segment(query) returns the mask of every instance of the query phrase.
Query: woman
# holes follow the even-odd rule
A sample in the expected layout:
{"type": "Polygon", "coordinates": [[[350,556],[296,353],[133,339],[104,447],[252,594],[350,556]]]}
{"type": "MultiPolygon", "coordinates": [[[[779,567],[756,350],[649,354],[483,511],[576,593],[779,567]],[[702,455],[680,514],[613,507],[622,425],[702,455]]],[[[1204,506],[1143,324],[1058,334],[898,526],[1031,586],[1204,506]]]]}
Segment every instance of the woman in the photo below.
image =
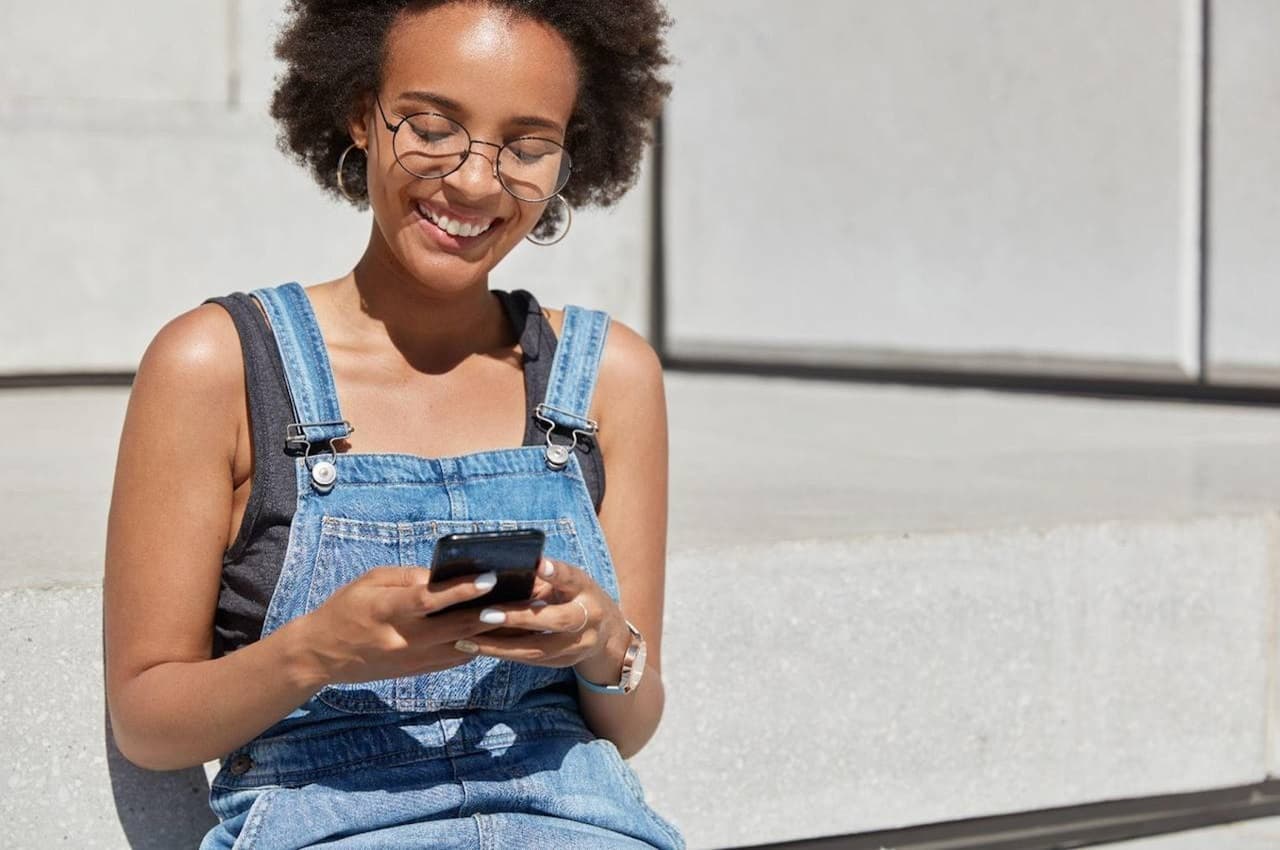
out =
{"type": "Polygon", "coordinates": [[[597,309],[543,310],[530,292],[489,290],[488,272],[522,240],[554,242],[569,223],[571,204],[611,204],[633,183],[649,127],[670,87],[663,80],[665,14],[656,3],[631,0],[488,0],[484,2],[297,2],[276,49],[287,65],[271,105],[283,142],[326,188],[374,213],[368,246],[350,274],[314,286],[289,283],[212,299],[162,327],[141,359],[126,415],[109,520],[104,593],[108,702],[116,743],[140,767],[171,770],[222,758],[209,800],[220,820],[201,848],[682,847],[679,832],[647,806],[636,778],[624,761],[652,737],[663,708],[660,650],[666,521],[666,417],[660,363],[641,335],[597,309]],[[546,538],[532,599],[428,615],[487,593],[494,574],[429,585],[431,554],[445,533],[536,527],[546,538]]]}

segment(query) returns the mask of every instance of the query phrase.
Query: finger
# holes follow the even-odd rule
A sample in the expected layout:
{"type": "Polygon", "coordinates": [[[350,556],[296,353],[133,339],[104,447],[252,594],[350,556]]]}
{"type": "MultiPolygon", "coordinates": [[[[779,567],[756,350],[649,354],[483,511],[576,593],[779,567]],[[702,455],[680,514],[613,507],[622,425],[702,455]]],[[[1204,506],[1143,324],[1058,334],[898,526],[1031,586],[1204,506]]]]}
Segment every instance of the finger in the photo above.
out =
{"type": "Polygon", "coordinates": [[[433,584],[416,584],[408,587],[386,588],[383,593],[386,619],[399,619],[420,618],[461,602],[476,598],[492,590],[497,581],[496,573],[491,571],[475,576],[466,576],[433,584]]]}
{"type": "Polygon", "coordinates": [[[538,577],[550,584],[559,591],[567,591],[569,595],[574,595],[582,589],[590,579],[584,571],[578,567],[569,563],[544,557],[537,573],[538,577]]]}
{"type": "Polygon", "coordinates": [[[593,618],[589,603],[581,597],[575,597],[568,602],[553,604],[538,599],[530,603],[495,605],[484,608],[477,615],[482,622],[513,628],[541,632],[578,633],[584,630],[593,618]]]}
{"type": "Polygon", "coordinates": [[[582,653],[575,652],[580,646],[580,635],[557,633],[512,637],[505,637],[484,633],[460,640],[454,648],[469,655],[482,655],[545,666],[567,666],[564,660],[582,653]]]}
{"type": "Polygon", "coordinates": [[[377,586],[408,587],[427,584],[431,574],[429,569],[423,567],[410,565],[386,565],[372,568],[362,576],[363,580],[377,586]]]}
{"type": "Polygon", "coordinates": [[[450,644],[460,639],[472,638],[476,635],[493,631],[502,628],[479,620],[476,608],[465,608],[436,614],[430,617],[417,617],[397,627],[409,642],[424,646],[446,644],[450,644]]]}
{"type": "Polygon", "coordinates": [[[530,597],[530,601],[544,601],[548,603],[558,601],[557,597],[557,591],[554,585],[540,578],[535,577],[534,587],[530,597]]]}

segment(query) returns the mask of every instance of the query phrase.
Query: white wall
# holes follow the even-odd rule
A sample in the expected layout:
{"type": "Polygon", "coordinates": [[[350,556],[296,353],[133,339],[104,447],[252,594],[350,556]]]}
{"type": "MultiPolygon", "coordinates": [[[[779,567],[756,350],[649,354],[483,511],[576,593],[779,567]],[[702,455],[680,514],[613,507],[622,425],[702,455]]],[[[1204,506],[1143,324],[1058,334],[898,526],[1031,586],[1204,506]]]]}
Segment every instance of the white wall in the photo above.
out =
{"type": "Polygon", "coordinates": [[[785,6],[763,0],[729,4],[674,0],[676,54],[683,59],[671,108],[668,179],[672,342],[677,348],[733,347],[753,343],[817,347],[813,359],[839,359],[844,348],[910,353],[916,360],[955,355],[1072,358],[1082,373],[1109,369],[1097,359],[1122,364],[1120,372],[1171,375],[1193,367],[1196,257],[1187,241],[1195,222],[1197,151],[1198,3],[1139,0],[901,0],[897,2],[806,0],[785,6]]]}
{"type": "Polygon", "coordinates": [[[1213,52],[1211,128],[1212,136],[1209,275],[1210,375],[1214,381],[1280,385],[1280,179],[1280,55],[1275,48],[1280,34],[1280,4],[1272,0],[1215,0],[1212,18],[1213,52]]]}
{"type": "MultiPolygon", "coordinates": [[[[800,0],[792,4],[671,0],[675,90],[666,119],[668,317],[672,352],[856,363],[1185,379],[1197,372],[1201,3],[1188,0],[800,0]]],[[[279,64],[271,54],[283,0],[230,0],[178,5],[148,0],[124,15],[104,4],[59,0],[41,4],[5,4],[0,18],[0,148],[8,167],[0,189],[0,274],[10,307],[0,317],[0,373],[130,369],[162,322],[211,295],[293,279],[311,283],[345,273],[363,249],[371,220],[325,196],[275,145],[275,128],[265,112],[279,64]]],[[[1270,0],[1213,0],[1210,304],[1210,373],[1216,380],[1280,383],[1280,335],[1276,335],[1280,160],[1276,154],[1280,6],[1270,0]]],[[[522,246],[494,273],[491,286],[530,289],[551,306],[571,302],[603,307],[642,331],[648,330],[650,169],[616,211],[580,211],[567,241],[550,249],[522,246]]]]}
{"type": "MultiPolygon", "coordinates": [[[[5,4],[0,16],[0,152],[7,167],[0,185],[0,279],[8,308],[0,313],[0,373],[130,370],[160,325],[209,296],[297,279],[308,284],[339,276],[352,267],[367,241],[371,217],[331,200],[275,146],[275,128],[266,111],[278,63],[269,52],[283,4],[257,0],[173,4],[152,0],[131,6],[127,15],[112,5],[63,0],[41,4],[5,4]]],[[[643,331],[647,326],[647,182],[613,211],[580,211],[567,240],[551,248],[521,245],[493,275],[492,287],[529,289],[551,307],[571,302],[600,307],[643,331]]]]}

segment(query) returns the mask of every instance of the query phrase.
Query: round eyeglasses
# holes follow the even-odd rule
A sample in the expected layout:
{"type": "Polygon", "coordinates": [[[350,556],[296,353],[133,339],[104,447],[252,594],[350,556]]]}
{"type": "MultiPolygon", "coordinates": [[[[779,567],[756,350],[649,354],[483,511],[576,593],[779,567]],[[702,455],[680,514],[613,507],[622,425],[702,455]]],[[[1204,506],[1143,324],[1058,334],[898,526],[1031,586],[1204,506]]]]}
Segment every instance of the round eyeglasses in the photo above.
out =
{"type": "Polygon", "coordinates": [[[507,192],[522,201],[539,202],[553,198],[567,184],[571,170],[571,158],[563,146],[553,140],[534,136],[519,137],[502,145],[473,139],[463,125],[439,113],[421,112],[402,116],[397,124],[391,124],[381,106],[380,98],[375,98],[384,123],[392,134],[393,149],[397,162],[408,173],[420,178],[442,178],[459,169],[471,155],[473,143],[498,148],[497,156],[492,160],[494,175],[507,192]]]}

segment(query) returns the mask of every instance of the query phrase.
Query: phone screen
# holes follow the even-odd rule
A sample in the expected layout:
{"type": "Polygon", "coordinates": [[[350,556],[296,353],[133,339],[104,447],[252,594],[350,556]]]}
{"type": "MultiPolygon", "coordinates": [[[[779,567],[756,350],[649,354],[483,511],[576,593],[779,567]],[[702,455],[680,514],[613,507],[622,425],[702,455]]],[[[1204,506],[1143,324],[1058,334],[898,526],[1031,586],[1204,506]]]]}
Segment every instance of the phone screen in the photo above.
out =
{"type": "Polygon", "coordinates": [[[464,576],[476,575],[492,570],[497,573],[497,584],[490,592],[434,613],[460,608],[481,607],[495,603],[528,600],[532,594],[537,567],[541,561],[545,540],[545,533],[537,529],[513,529],[501,531],[456,533],[442,536],[437,542],[431,566],[431,584],[464,576]]]}

